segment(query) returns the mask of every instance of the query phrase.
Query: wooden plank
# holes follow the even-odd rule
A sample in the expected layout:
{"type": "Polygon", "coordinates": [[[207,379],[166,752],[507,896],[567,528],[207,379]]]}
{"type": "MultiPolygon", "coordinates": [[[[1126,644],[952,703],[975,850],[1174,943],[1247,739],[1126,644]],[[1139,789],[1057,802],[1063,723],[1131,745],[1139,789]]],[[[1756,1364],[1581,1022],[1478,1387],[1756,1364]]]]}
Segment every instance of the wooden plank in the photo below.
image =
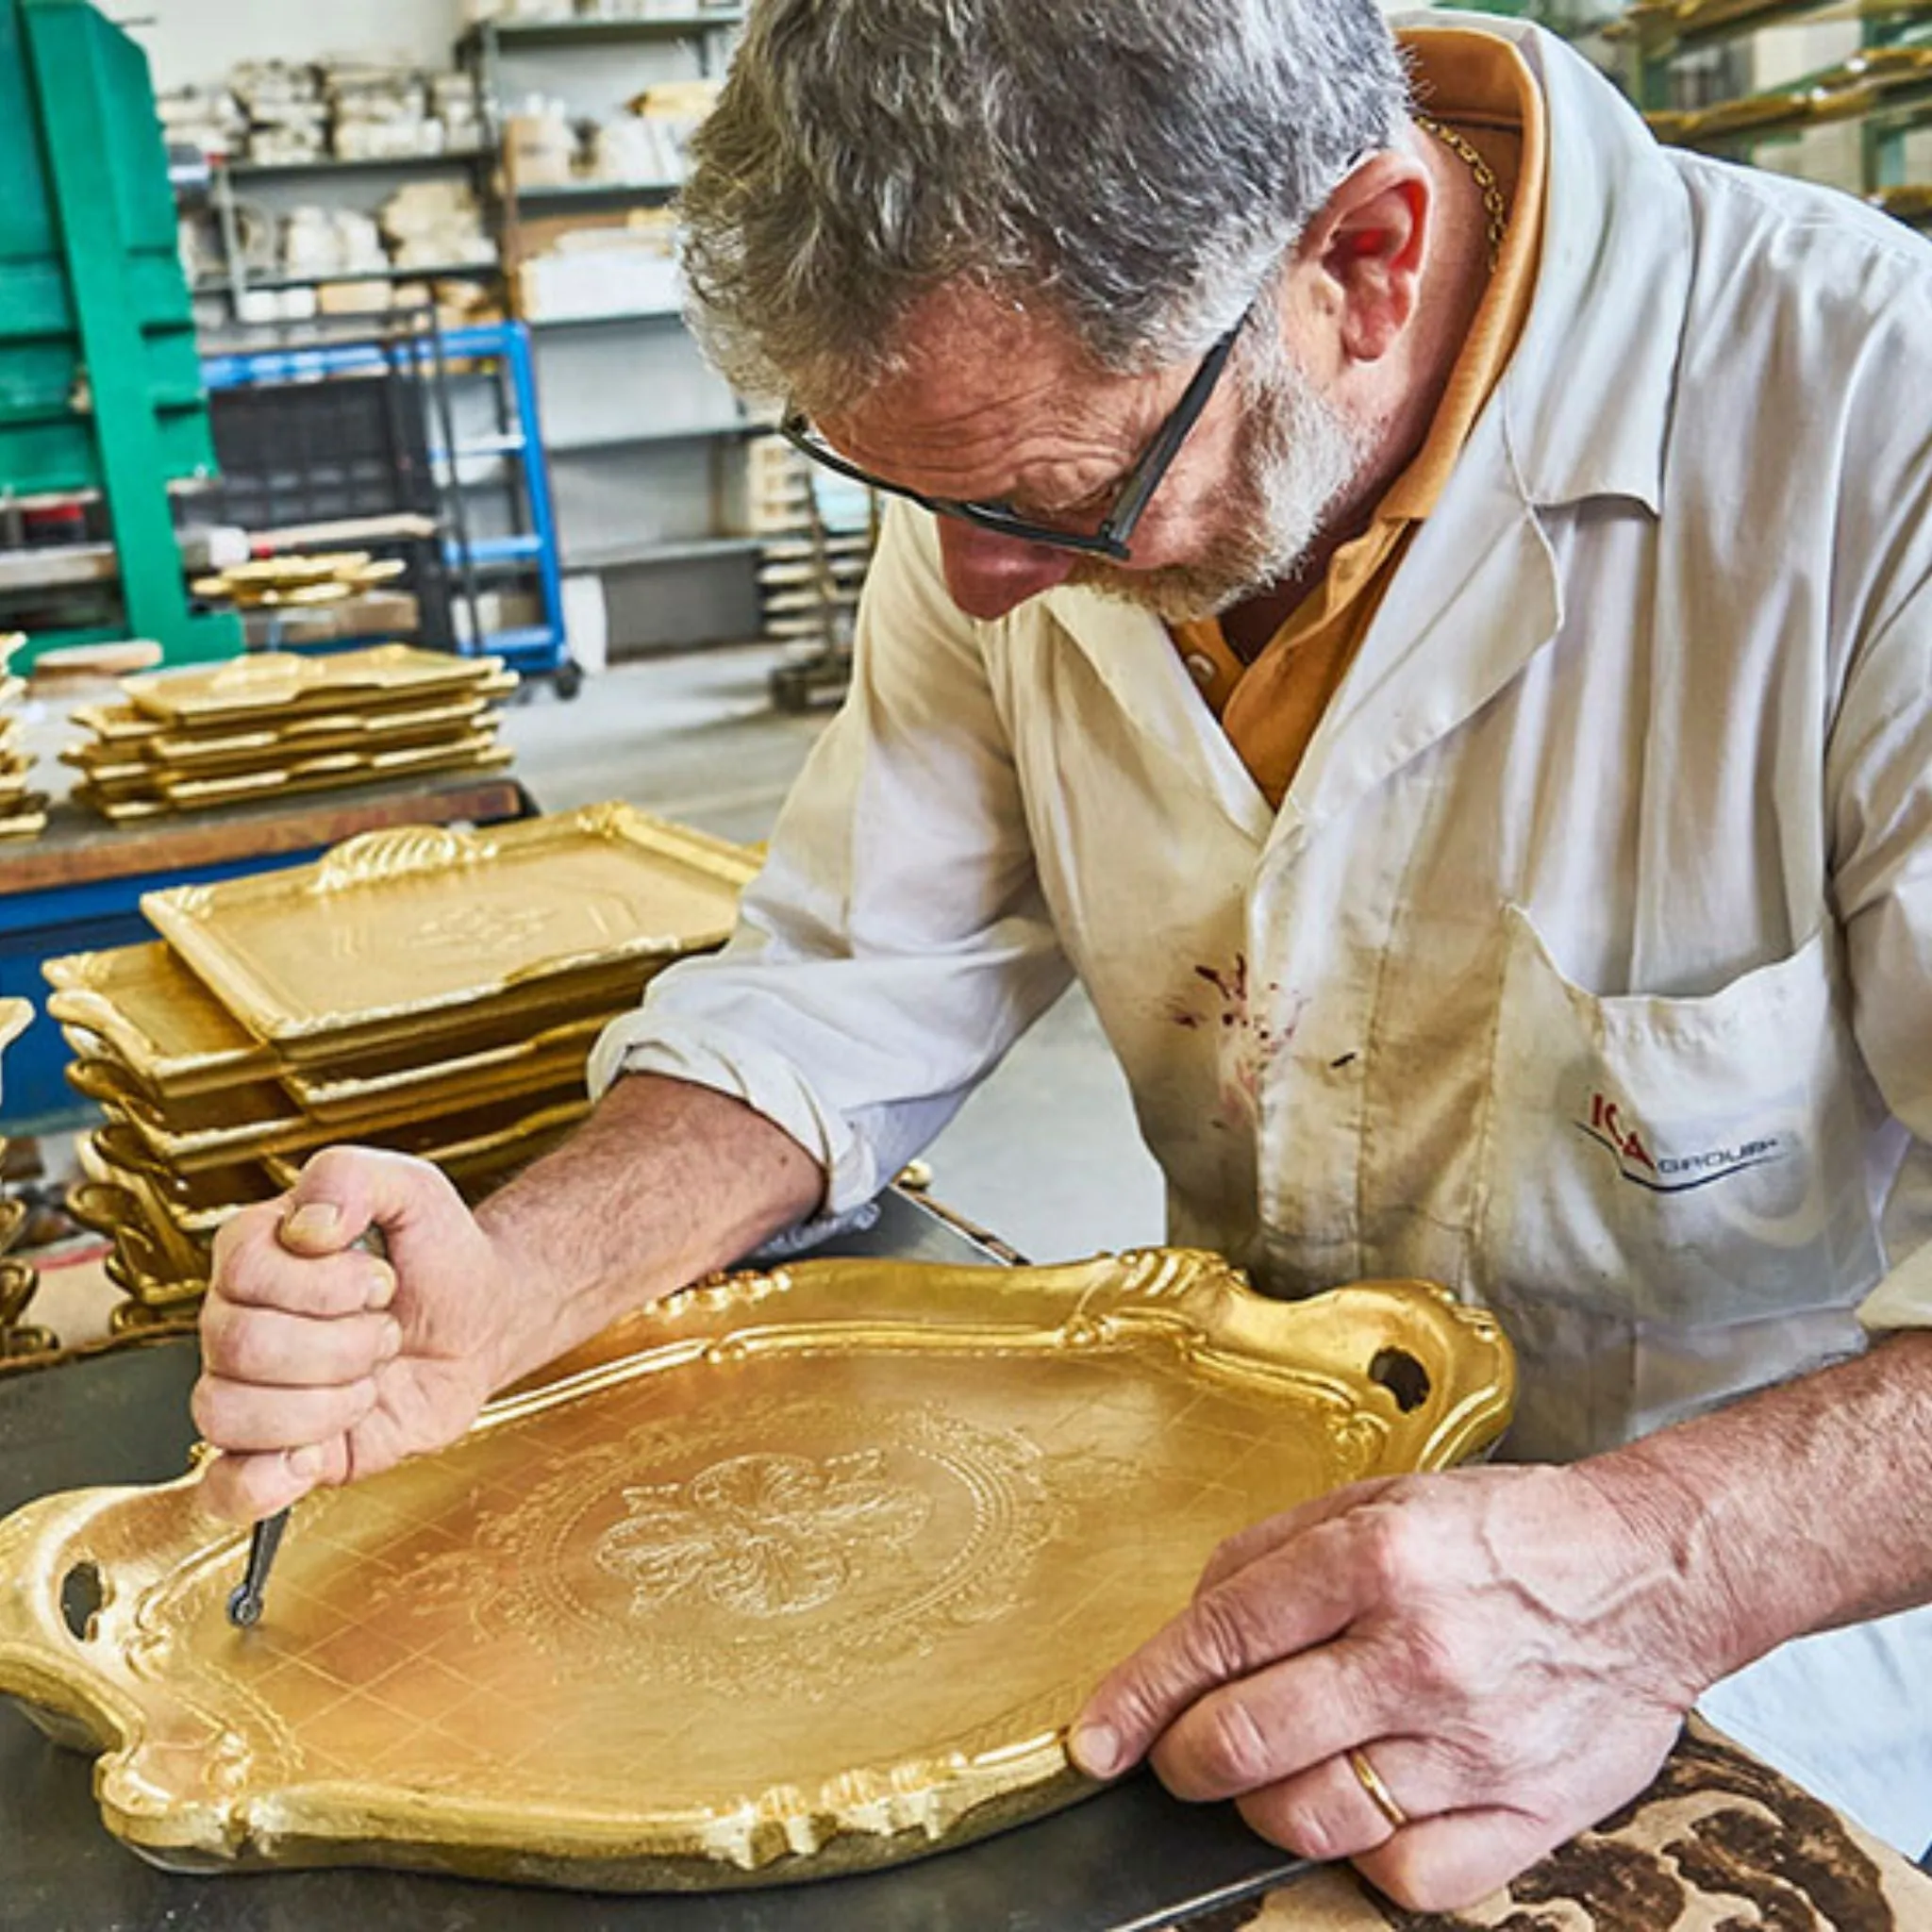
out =
{"type": "Polygon", "coordinates": [[[113,827],[81,808],[64,801],[54,808],[46,832],[35,841],[0,847],[0,900],[120,878],[168,876],[235,861],[312,852],[366,832],[414,824],[489,823],[524,815],[530,803],[514,778],[501,774],[476,777],[459,774],[441,783],[392,783],[311,796],[301,804],[251,805],[125,827],[113,827]]]}

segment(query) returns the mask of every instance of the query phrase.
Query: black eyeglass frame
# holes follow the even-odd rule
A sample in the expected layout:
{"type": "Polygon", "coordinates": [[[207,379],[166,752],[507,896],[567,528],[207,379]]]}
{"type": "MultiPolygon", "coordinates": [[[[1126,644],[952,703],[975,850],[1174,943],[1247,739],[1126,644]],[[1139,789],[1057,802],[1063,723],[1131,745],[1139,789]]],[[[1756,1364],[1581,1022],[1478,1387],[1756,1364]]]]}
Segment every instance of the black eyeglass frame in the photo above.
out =
{"type": "Polygon", "coordinates": [[[1118,493],[1094,534],[1072,532],[1031,521],[1001,502],[936,497],[890,482],[843,458],[826,444],[801,412],[791,411],[779,424],[780,432],[791,445],[816,463],[875,491],[907,499],[937,514],[954,518],[1016,541],[1125,562],[1131,559],[1131,538],[1146,508],[1215,391],[1240,336],[1258,306],[1253,304],[1213,345],[1175,406],[1121,483],[1118,493]]]}

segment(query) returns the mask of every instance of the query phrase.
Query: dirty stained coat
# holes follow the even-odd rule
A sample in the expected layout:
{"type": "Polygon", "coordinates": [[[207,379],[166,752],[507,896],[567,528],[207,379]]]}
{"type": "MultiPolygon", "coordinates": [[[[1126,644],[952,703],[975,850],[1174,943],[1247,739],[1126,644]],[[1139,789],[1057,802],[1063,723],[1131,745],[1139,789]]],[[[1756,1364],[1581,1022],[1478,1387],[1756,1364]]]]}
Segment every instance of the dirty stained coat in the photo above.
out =
{"type": "MultiPolygon", "coordinates": [[[[895,508],[865,603],[853,695],[799,782],[729,950],[670,974],[604,1041],[592,1071],[658,1070],[741,1094],[823,1159],[832,1215],[871,1198],[1076,972],[1129,1076],[1141,1127],[1168,1179],[1173,1240],[1224,1250],[1281,1293],[1383,1274],[1433,1276],[1501,1314],[1523,1360],[1515,1457],[1576,1457],[1865,1345],[1866,1326],[1932,1324],[1932,248],[1843,197],[1657,147],[1607,83],[1535,27],[1491,23],[1517,40],[1546,92],[1552,142],[1544,251],[1527,328],[1436,510],[1420,531],[1278,813],[1270,811],[1151,616],[1068,589],[982,625],[950,605],[925,515],[895,508]]],[[[1790,1646],[1712,1696],[1715,1718],[1916,1854],[1932,1839],[1932,1644],[1921,1614],[1790,1646]]]]}

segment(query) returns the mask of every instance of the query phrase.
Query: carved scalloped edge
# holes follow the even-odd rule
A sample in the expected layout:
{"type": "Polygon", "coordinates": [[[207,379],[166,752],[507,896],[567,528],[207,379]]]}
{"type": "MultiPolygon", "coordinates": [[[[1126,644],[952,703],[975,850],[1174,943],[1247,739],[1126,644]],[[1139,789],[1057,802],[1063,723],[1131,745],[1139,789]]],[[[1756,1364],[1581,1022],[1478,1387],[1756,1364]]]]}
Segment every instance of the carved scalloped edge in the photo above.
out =
{"type": "Polygon", "coordinates": [[[410,876],[458,871],[494,858],[498,848],[493,841],[450,826],[407,826],[358,835],[335,847],[318,863],[305,889],[313,896],[325,896],[410,876]]]}

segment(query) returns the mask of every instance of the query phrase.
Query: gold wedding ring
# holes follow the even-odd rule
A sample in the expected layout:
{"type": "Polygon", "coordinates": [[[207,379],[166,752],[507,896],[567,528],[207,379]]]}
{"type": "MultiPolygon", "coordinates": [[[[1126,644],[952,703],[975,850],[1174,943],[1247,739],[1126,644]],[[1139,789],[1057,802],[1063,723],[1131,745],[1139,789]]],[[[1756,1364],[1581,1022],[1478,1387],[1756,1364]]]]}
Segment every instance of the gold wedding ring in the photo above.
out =
{"type": "Polygon", "coordinates": [[[1354,1747],[1347,1754],[1348,1761],[1357,1780],[1392,1828],[1400,1830],[1407,1825],[1410,1820],[1389,1790],[1362,1749],[1354,1747]]]}

